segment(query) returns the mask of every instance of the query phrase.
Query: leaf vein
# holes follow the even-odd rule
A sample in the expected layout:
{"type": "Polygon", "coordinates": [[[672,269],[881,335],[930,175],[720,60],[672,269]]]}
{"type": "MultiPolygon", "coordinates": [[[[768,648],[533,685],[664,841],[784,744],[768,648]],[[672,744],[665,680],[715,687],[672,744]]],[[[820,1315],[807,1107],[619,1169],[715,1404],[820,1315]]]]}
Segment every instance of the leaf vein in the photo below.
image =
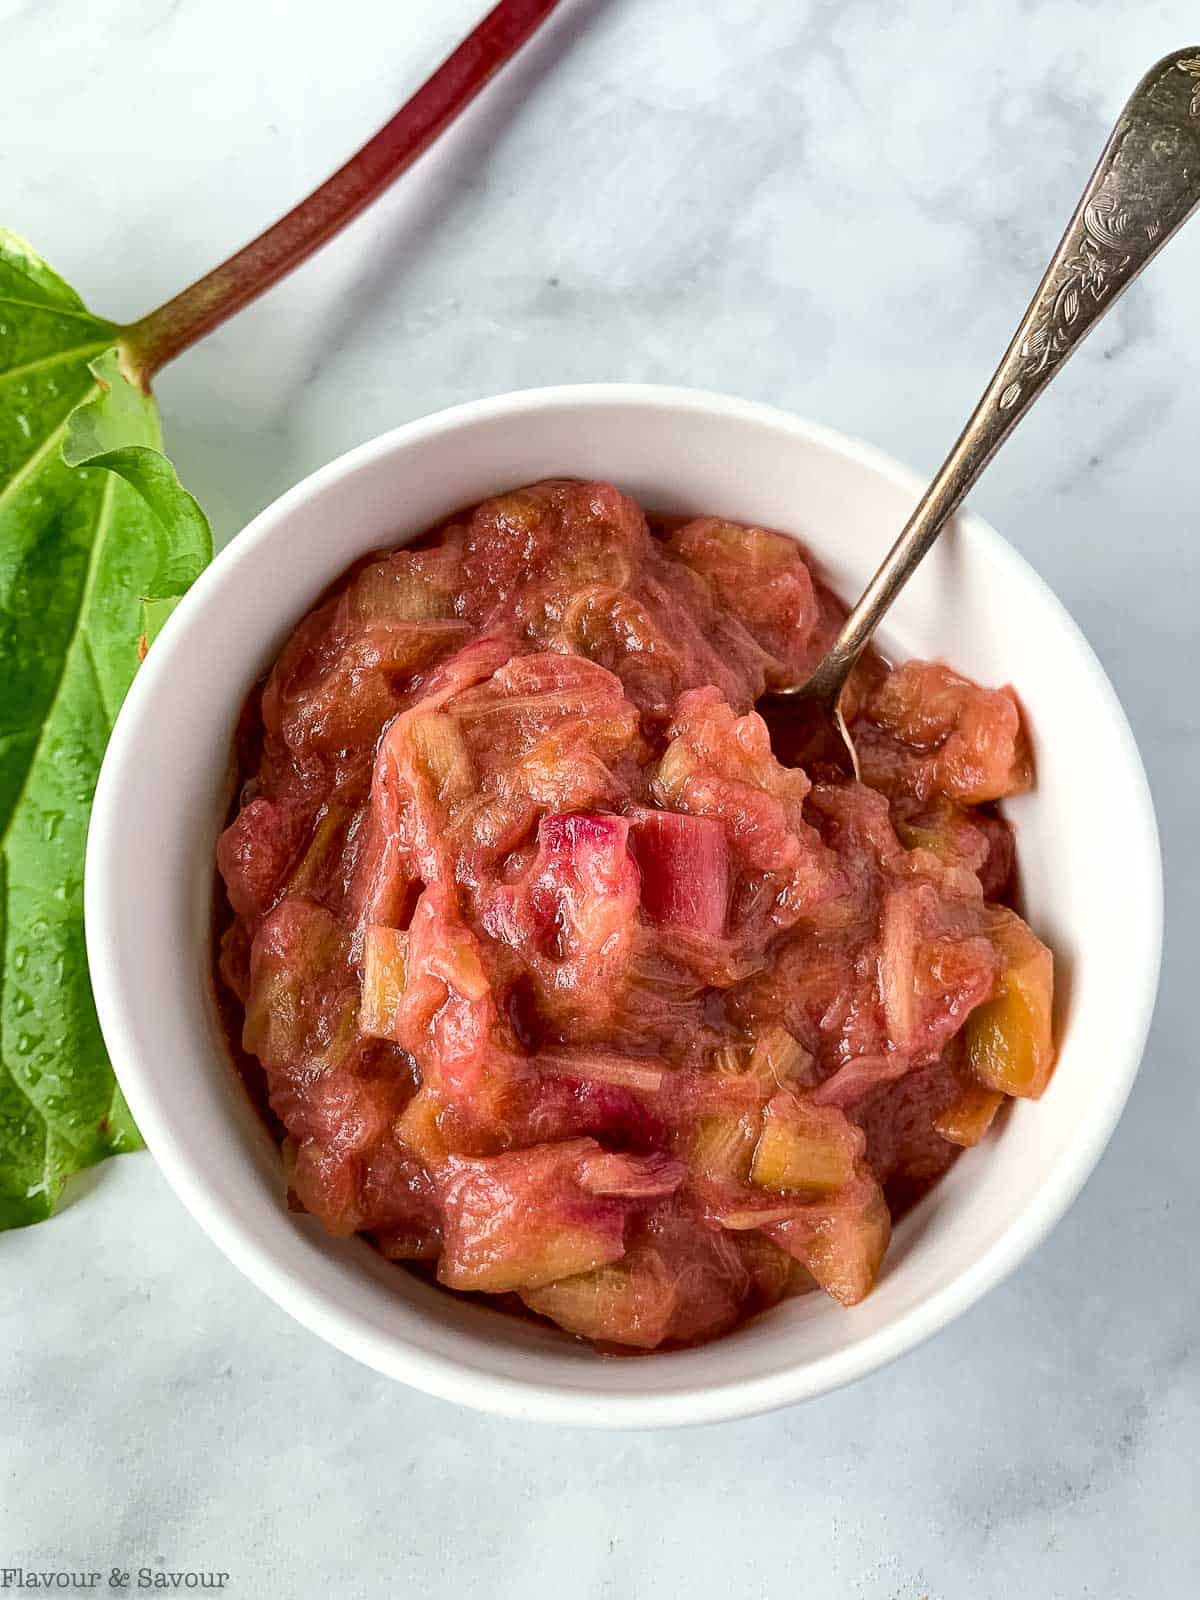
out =
{"type": "Polygon", "coordinates": [[[81,358],[99,353],[108,347],[109,340],[98,340],[43,357],[0,371],[0,383],[33,371],[53,367],[73,358],[81,358]]]}
{"type": "Polygon", "coordinates": [[[115,334],[119,331],[116,325],[96,317],[85,309],[73,309],[57,305],[51,302],[21,299],[17,297],[0,295],[0,304],[89,322],[94,326],[106,328],[115,334]]]}
{"type": "Polygon", "coordinates": [[[0,491],[0,506],[10,499],[37,471],[43,463],[46,457],[60,441],[65,432],[70,413],[68,413],[37,449],[33,452],[0,491]]]}
{"type": "Polygon", "coordinates": [[[82,651],[88,665],[95,688],[98,701],[104,715],[106,726],[110,729],[115,722],[116,710],[109,705],[100,674],[93,641],[89,630],[85,622],[82,626],[79,634],[82,651]]]}

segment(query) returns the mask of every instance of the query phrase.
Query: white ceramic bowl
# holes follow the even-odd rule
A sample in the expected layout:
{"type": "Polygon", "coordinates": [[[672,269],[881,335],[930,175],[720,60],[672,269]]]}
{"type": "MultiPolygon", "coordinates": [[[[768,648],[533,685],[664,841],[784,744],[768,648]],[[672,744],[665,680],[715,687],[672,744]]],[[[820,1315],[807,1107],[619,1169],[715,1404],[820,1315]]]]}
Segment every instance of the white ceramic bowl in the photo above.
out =
{"type": "Polygon", "coordinates": [[[636,1360],[606,1360],[567,1336],[454,1298],[389,1265],[361,1240],[336,1241],[283,1205],[278,1153],[244,1095],[224,1051],[208,974],[213,848],[228,796],[228,752],[241,699],[323,588],[361,553],[405,541],[454,509],[546,475],[607,477],[659,512],[716,513],[789,531],[802,538],[842,594],[856,595],[915,502],[919,481],[874,450],[774,410],[726,397],[663,388],[609,385],[536,390],[468,404],[401,427],[328,465],[268,507],[212,564],[173,616],[139,673],[113,734],[95,800],[87,859],[88,950],[101,1024],[126,1097],[163,1172],[201,1226],[257,1285],[314,1332],[377,1370],[436,1395],[517,1417],[611,1426],[671,1425],[737,1417],[813,1397],[880,1367],[949,1322],[1016,1266],[1064,1213],[1099,1158],[1132,1086],[1151,1015],[1161,952],[1161,872],[1152,802],[1130,729],[1100,665],[1067,613],[1023,560],[979,519],[959,517],[896,606],[884,642],[894,653],[941,656],[984,683],[1014,683],[1027,709],[1039,763],[1037,791],[1007,807],[1017,826],[1026,915],[1057,953],[1061,1058],[1042,1102],[1015,1104],[1000,1133],[966,1156],[898,1228],[877,1288],[850,1312],[820,1294],[789,1302],[706,1347],[636,1360]]]}

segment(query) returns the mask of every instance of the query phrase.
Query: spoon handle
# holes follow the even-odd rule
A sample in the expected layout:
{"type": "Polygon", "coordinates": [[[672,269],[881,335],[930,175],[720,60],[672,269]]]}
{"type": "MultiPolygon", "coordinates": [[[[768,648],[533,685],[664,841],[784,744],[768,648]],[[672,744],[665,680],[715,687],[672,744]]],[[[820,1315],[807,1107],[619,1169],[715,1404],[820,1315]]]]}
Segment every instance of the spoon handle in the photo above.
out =
{"type": "Polygon", "coordinates": [[[983,396],[950,453],[841,630],[804,692],[835,696],[891,604],[986,465],[1065,361],[1128,285],[1179,228],[1200,201],[1200,46],[1169,54],[1146,74],[1125,106],[1032,301],[983,396]]]}

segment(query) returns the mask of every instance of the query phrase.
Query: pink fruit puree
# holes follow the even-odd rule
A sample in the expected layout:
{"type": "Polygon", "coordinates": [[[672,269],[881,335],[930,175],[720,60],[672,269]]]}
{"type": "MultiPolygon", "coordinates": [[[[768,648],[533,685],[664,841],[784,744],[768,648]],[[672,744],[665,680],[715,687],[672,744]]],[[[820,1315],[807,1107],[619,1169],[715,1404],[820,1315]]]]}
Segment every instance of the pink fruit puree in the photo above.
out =
{"type": "Polygon", "coordinates": [[[788,537],[710,517],[652,529],[636,503],[608,484],[553,480],[488,501],[412,546],[359,563],[298,627],[243,718],[241,802],[217,849],[228,902],[218,961],[236,1028],[281,1136],[290,1200],[337,1234],[364,1233],[393,1260],[424,1263],[447,1288],[502,1297],[604,1346],[647,1348],[709,1339],[786,1296],[816,1286],[849,1305],[869,1292],[888,1244],[892,1215],[982,1137],[1007,1094],[1039,1095],[1050,1072],[1050,956],[1004,901],[1012,870],[1012,834],[990,805],[1030,784],[1031,771],[1017,703],[1009,689],[983,690],[938,663],[866,664],[849,690],[865,785],[782,766],[753,704],[766,688],[801,679],[821,655],[841,612],[788,537]]]}

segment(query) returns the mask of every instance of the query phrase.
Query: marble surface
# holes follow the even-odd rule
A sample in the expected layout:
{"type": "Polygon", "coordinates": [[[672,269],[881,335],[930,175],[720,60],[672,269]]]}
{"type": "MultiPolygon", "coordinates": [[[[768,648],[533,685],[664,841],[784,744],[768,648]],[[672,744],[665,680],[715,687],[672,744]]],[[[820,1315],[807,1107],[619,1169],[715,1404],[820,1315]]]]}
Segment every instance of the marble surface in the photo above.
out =
{"type": "MultiPolygon", "coordinates": [[[[1112,315],[989,473],[973,503],[1033,560],[1084,626],[1128,707],[1154,782],[1166,849],[1169,918],[1163,991],[1144,1069],[1114,1143],[1078,1204],[1025,1270],[933,1343],[851,1390],[772,1418],[681,1433],[599,1436],[491,1421],[393,1386],[316,1342],[242,1279],[187,1217],[145,1155],[108,1164],[54,1222],[0,1240],[0,1566],[218,1568],[236,1595],[812,1596],[880,1600],[1181,1596],[1197,1593],[1200,1390],[1195,979],[1200,868],[1196,498],[1199,223],[1112,315]]],[[[553,26],[409,179],[315,262],[163,376],[159,388],[172,453],[225,539],[277,492],[339,451],[399,421],[475,395],[561,380],[636,378],[716,387],[777,402],[874,441],[921,469],[935,466],[1002,346],[1121,101],[1146,64],[1199,30],[1186,0],[791,0],[564,0],[553,26]]],[[[477,0],[103,0],[0,3],[0,211],[109,316],[138,314],[206,268],[311,187],[384,118],[485,7],[477,0]]]]}

